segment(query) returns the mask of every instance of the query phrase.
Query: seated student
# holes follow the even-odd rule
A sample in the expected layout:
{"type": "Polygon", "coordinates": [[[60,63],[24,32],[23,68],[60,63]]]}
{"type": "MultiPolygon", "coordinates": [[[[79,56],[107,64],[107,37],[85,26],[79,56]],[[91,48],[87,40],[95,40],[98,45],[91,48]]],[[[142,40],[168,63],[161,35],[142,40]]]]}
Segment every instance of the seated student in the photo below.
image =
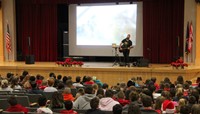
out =
{"type": "Polygon", "coordinates": [[[15,97],[13,96],[11,96],[8,100],[9,105],[10,103],[10,107],[7,108],[6,111],[11,112],[25,112],[23,113],[27,114],[29,110],[21,105],[17,103],[17,101],[15,97]]]}
{"type": "Polygon", "coordinates": [[[53,87],[55,82],[54,78],[50,78],[47,82],[48,84],[48,88],[47,86],[44,90],[44,92],[52,92],[59,91],[54,87],[53,87]]]}
{"type": "Polygon", "coordinates": [[[147,95],[143,95],[141,98],[142,104],[143,102],[143,107],[141,109],[141,114],[158,114],[152,107],[152,98],[151,97],[147,95]]]}
{"type": "Polygon", "coordinates": [[[75,102],[74,103],[74,108],[77,109],[87,109],[85,110],[90,109],[91,109],[90,104],[91,98],[92,100],[95,96],[93,93],[93,88],[91,86],[87,86],[85,89],[85,94],[77,98],[75,102]]]}
{"type": "Polygon", "coordinates": [[[129,100],[125,100],[125,95],[123,91],[119,91],[117,94],[117,100],[122,106],[126,106],[125,105],[129,104],[129,100]]]}
{"type": "Polygon", "coordinates": [[[96,97],[94,98],[90,101],[90,103],[91,109],[87,110],[86,114],[106,114],[104,112],[99,109],[99,99],[100,98],[96,97]]]}
{"type": "Polygon", "coordinates": [[[134,104],[130,104],[128,108],[128,113],[126,114],[141,114],[140,107],[138,105],[134,104]]]}
{"type": "Polygon", "coordinates": [[[113,106],[117,104],[119,104],[119,102],[114,100],[113,97],[113,91],[109,89],[109,90],[106,91],[105,96],[105,97],[100,99],[99,108],[102,110],[108,111],[112,111],[113,110],[113,106]]]}
{"type": "Polygon", "coordinates": [[[71,100],[69,101],[74,101],[74,98],[72,94],[71,93],[71,89],[68,87],[67,86],[64,90],[62,96],[63,94],[63,96],[64,101],[71,100]]]}
{"type": "Polygon", "coordinates": [[[37,109],[37,113],[42,113],[53,114],[53,113],[47,106],[46,108],[47,101],[46,97],[43,96],[38,99],[39,108],[37,109]]]}
{"type": "Polygon", "coordinates": [[[123,111],[122,106],[123,105],[117,104],[113,106],[113,112],[112,110],[113,114],[122,114],[122,109],[123,111]]]}
{"type": "Polygon", "coordinates": [[[76,82],[74,83],[73,84],[74,87],[83,87],[83,85],[81,83],[81,77],[79,76],[76,77],[76,82]]]}
{"type": "Polygon", "coordinates": [[[64,102],[65,105],[65,109],[67,110],[61,110],[60,113],[63,114],[78,114],[76,111],[72,110],[73,105],[72,101],[68,100],[64,102]]]}
{"type": "Polygon", "coordinates": [[[51,109],[55,109],[59,108],[63,109],[64,107],[64,102],[62,94],[58,92],[54,92],[52,96],[50,105],[51,109]]]}

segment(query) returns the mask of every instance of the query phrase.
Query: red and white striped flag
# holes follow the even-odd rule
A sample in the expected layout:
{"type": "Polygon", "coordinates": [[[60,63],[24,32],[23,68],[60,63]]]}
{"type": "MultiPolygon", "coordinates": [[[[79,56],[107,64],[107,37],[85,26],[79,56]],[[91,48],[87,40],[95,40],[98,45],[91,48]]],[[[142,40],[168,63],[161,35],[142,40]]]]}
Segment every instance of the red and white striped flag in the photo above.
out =
{"type": "Polygon", "coordinates": [[[188,52],[190,53],[192,49],[193,35],[193,30],[192,21],[190,24],[189,32],[188,45],[188,52]]]}
{"type": "Polygon", "coordinates": [[[11,53],[12,49],[11,51],[11,40],[9,28],[9,25],[7,23],[7,27],[6,38],[6,48],[8,53],[11,53]]]}

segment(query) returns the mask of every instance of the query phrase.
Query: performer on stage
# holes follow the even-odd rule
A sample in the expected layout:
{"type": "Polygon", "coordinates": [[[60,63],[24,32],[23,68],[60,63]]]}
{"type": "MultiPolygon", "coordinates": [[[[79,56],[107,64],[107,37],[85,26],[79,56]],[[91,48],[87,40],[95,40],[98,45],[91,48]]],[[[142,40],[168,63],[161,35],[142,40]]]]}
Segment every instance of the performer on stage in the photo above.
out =
{"type": "Polygon", "coordinates": [[[122,40],[119,47],[119,51],[122,52],[123,52],[125,65],[131,66],[129,64],[129,57],[130,49],[133,48],[132,43],[132,41],[130,39],[130,34],[128,34],[126,38],[122,40]]]}

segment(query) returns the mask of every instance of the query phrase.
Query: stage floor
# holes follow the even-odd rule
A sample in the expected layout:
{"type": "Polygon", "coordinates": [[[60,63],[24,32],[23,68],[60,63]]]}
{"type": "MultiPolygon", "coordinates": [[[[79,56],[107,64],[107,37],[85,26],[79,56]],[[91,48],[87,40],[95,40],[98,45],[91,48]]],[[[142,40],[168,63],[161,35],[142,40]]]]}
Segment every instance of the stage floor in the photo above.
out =
{"type": "Polygon", "coordinates": [[[40,74],[47,78],[50,72],[54,72],[56,75],[60,74],[64,76],[72,76],[72,77],[75,82],[75,77],[78,76],[84,76],[86,75],[91,76],[95,76],[104,82],[108,83],[110,85],[114,85],[119,82],[127,82],[130,78],[135,77],[141,77],[145,80],[150,78],[152,77],[156,77],[158,81],[159,82],[165,78],[165,77],[169,77],[170,78],[172,82],[176,80],[177,76],[181,75],[184,76],[185,80],[188,80],[195,81],[197,77],[200,77],[200,66],[190,65],[189,66],[184,68],[185,69],[176,69],[172,68],[170,64],[150,64],[149,67],[129,67],[121,66],[123,67],[117,66],[113,66],[113,63],[109,62],[84,62],[84,65],[81,67],[65,67],[59,66],[54,62],[35,62],[35,64],[25,64],[25,62],[4,62],[0,63],[0,75],[4,77],[5,77],[8,72],[12,72],[16,75],[20,75],[23,71],[24,70],[28,70],[31,75],[35,75],[40,74]]]}

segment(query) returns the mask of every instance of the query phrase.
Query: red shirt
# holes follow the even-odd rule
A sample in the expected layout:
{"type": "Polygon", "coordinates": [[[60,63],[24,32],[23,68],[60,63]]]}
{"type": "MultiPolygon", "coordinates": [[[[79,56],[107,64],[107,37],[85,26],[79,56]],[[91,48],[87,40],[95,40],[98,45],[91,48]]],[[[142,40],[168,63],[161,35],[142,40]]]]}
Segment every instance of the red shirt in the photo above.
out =
{"type": "Polygon", "coordinates": [[[26,114],[27,114],[27,113],[29,110],[21,105],[19,104],[18,104],[14,106],[10,106],[7,110],[6,108],[6,111],[11,112],[24,112],[26,114]]]}
{"type": "Polygon", "coordinates": [[[74,101],[74,98],[72,94],[63,94],[63,97],[64,101],[71,100],[69,101],[74,101]]]}
{"type": "Polygon", "coordinates": [[[93,85],[95,83],[91,81],[88,81],[83,84],[88,85],[93,85]]]}
{"type": "Polygon", "coordinates": [[[71,110],[62,110],[61,109],[60,114],[79,114],[75,111],[71,110]]]}
{"type": "Polygon", "coordinates": [[[117,100],[122,106],[126,106],[125,105],[130,103],[129,100],[121,99],[117,99],[117,100]]]}

